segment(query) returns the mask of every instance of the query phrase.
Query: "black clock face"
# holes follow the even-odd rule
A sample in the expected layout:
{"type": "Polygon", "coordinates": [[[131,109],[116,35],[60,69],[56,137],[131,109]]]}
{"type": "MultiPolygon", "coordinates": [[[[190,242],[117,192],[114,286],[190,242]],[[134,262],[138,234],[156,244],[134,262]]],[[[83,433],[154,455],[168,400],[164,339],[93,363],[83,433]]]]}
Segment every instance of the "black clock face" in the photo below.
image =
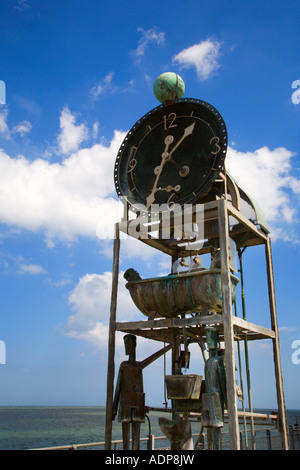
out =
{"type": "Polygon", "coordinates": [[[141,210],[150,211],[153,204],[167,207],[171,207],[175,204],[181,205],[195,202],[207,192],[223,167],[227,149],[227,133],[225,124],[221,116],[215,108],[202,101],[191,99],[184,99],[167,106],[160,106],[151,111],[135,124],[124,139],[117,156],[114,175],[116,190],[119,196],[123,196],[133,211],[141,210]]]}

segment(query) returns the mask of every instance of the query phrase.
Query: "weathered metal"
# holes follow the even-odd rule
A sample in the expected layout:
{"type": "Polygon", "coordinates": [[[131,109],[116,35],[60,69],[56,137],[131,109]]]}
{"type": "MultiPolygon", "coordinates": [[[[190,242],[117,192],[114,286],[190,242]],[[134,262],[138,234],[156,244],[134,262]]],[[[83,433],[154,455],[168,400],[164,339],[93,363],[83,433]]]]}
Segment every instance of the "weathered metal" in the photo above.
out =
{"type": "Polygon", "coordinates": [[[167,393],[168,399],[179,399],[183,400],[194,399],[199,399],[200,395],[201,386],[202,380],[202,376],[197,375],[193,374],[187,374],[185,375],[170,375],[165,377],[166,384],[167,388],[167,393]]]}
{"type": "Polygon", "coordinates": [[[170,420],[166,418],[160,417],[158,421],[159,421],[159,425],[162,431],[169,440],[171,444],[171,450],[193,450],[193,444],[191,428],[191,423],[187,420],[170,420]]]}
{"type": "Polygon", "coordinates": [[[220,429],[224,424],[224,408],[226,405],[227,400],[226,387],[226,377],[225,368],[222,357],[218,355],[217,345],[218,343],[218,330],[214,327],[206,327],[206,339],[209,352],[209,358],[205,363],[205,376],[206,392],[202,396],[202,426],[208,428],[208,448],[211,450],[219,450],[221,447],[221,433],[220,429]]]}
{"type": "MultiPolygon", "coordinates": [[[[133,281],[129,281],[126,285],[134,302],[137,307],[144,315],[152,317],[175,317],[179,315],[195,313],[203,311],[218,312],[222,311],[221,269],[207,269],[186,273],[133,281]]],[[[236,296],[236,289],[239,279],[235,276],[231,274],[231,291],[233,302],[236,296]]]]}
{"type": "Polygon", "coordinates": [[[130,433],[130,424],[132,424],[132,450],[138,450],[140,442],[140,423],[144,423],[146,414],[145,405],[145,395],[143,389],[143,369],[154,361],[170,349],[171,344],[158,351],[142,361],[136,361],[136,335],[129,334],[124,336],[125,352],[129,357],[128,361],[123,361],[120,366],[115,392],[112,410],[112,418],[114,421],[119,407],[118,419],[122,424],[123,447],[124,451],[129,449],[130,433]]]}

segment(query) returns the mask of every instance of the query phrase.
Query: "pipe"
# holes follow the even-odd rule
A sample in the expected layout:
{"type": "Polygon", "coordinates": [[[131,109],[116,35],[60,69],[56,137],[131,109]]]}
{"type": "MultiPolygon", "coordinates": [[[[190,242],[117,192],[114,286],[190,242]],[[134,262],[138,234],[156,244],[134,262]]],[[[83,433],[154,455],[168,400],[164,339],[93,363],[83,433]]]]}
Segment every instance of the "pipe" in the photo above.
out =
{"type": "MultiPolygon", "coordinates": [[[[252,400],[251,388],[250,377],[250,369],[249,362],[248,345],[247,334],[244,334],[245,359],[246,367],[247,386],[248,392],[248,398],[249,410],[252,414],[253,411],[252,400]]],[[[241,296],[242,304],[243,320],[247,321],[246,320],[246,313],[245,298],[244,285],[243,270],[242,259],[242,255],[246,248],[245,246],[243,250],[239,249],[238,254],[240,266],[239,270],[241,279],[241,296]]],[[[256,450],[254,423],[253,417],[250,417],[251,436],[252,444],[252,450],[256,450]]]]}

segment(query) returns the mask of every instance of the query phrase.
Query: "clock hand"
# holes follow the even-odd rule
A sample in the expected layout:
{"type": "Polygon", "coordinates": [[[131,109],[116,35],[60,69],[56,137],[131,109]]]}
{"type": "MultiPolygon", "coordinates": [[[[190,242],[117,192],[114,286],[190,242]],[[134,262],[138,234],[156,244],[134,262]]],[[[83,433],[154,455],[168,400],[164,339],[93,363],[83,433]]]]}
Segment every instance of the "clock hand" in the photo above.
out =
{"type": "Polygon", "coordinates": [[[169,160],[169,155],[167,151],[169,146],[173,141],[174,139],[172,135],[167,135],[164,141],[165,145],[165,149],[161,156],[162,157],[161,164],[153,169],[156,176],[156,178],[152,189],[151,192],[146,199],[146,204],[147,210],[154,201],[155,199],[155,193],[157,190],[157,186],[160,175],[163,169],[164,164],[169,160]]]}
{"type": "Polygon", "coordinates": [[[174,139],[172,135],[167,135],[164,142],[165,144],[165,149],[162,155],[162,159],[161,164],[154,169],[154,173],[156,174],[156,178],[151,192],[146,199],[146,204],[147,210],[155,199],[155,194],[157,190],[157,186],[160,175],[163,169],[164,164],[169,160],[170,160],[172,155],[182,142],[188,135],[192,134],[193,130],[194,130],[195,122],[189,126],[184,129],[184,132],[181,138],[169,153],[168,152],[169,145],[173,142],[174,139]]]}
{"type": "Polygon", "coordinates": [[[180,140],[177,143],[169,153],[169,157],[171,157],[171,156],[178,147],[182,142],[188,135],[192,134],[193,130],[194,130],[195,122],[189,126],[184,129],[184,133],[180,140]]]}
{"type": "Polygon", "coordinates": [[[189,126],[185,128],[184,133],[182,137],[169,153],[167,161],[170,160],[171,162],[172,163],[181,169],[182,167],[182,165],[178,164],[175,160],[171,159],[171,157],[174,152],[182,142],[188,135],[192,134],[193,130],[194,130],[195,122],[189,126]]]}

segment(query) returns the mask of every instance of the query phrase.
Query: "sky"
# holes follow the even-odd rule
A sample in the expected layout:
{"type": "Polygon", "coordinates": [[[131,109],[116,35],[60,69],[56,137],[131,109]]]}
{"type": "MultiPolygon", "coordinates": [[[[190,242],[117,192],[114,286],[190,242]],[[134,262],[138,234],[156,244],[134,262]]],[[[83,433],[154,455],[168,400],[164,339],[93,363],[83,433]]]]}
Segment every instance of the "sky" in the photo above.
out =
{"type": "MultiPolygon", "coordinates": [[[[159,104],[153,93],[154,80],[167,71],[178,73],[185,82],[185,97],[201,99],[213,105],[221,114],[227,126],[229,146],[225,162],[226,168],[246,192],[258,201],[267,219],[272,243],[276,299],[286,408],[300,410],[300,310],[299,299],[300,229],[299,225],[300,163],[299,125],[300,121],[300,5],[298,1],[172,0],[160,1],[72,0],[0,0],[0,343],[0,405],[103,406],[106,402],[107,342],[111,288],[113,226],[119,219],[120,204],[114,188],[113,169],[118,150],[126,134],[139,118],[159,104]]],[[[131,266],[144,278],[170,273],[170,258],[139,242],[123,238],[121,243],[117,321],[146,320],[134,306],[125,285],[123,273],[131,266]]],[[[270,327],[264,251],[261,246],[246,249],[243,257],[247,318],[251,322],[270,327]]],[[[271,340],[251,342],[249,346],[252,399],[254,408],[277,408],[271,340]]],[[[164,401],[163,362],[163,357],[143,371],[147,404],[160,406],[164,401]]],[[[137,359],[143,359],[162,346],[138,337],[137,359]]],[[[203,362],[199,347],[193,345],[189,373],[203,374],[203,362]]],[[[122,335],[118,334],[116,344],[116,375],[120,361],[125,359],[122,335]]],[[[168,354],[166,372],[170,374],[170,359],[168,354]]]]}

